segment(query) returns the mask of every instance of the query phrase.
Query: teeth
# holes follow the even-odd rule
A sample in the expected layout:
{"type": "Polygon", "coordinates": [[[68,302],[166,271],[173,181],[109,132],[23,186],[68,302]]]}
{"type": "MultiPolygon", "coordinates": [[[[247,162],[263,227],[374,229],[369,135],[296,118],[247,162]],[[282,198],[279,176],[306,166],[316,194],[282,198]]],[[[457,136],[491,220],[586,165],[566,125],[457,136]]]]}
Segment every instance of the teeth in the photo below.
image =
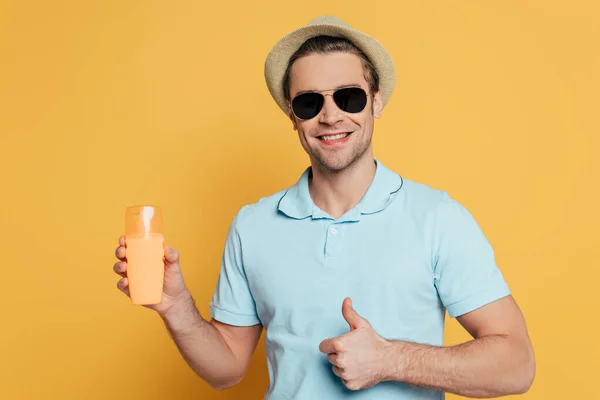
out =
{"type": "Polygon", "coordinates": [[[321,139],[326,141],[337,140],[342,139],[348,136],[348,133],[340,133],[340,134],[325,136],[321,136],[321,139]]]}

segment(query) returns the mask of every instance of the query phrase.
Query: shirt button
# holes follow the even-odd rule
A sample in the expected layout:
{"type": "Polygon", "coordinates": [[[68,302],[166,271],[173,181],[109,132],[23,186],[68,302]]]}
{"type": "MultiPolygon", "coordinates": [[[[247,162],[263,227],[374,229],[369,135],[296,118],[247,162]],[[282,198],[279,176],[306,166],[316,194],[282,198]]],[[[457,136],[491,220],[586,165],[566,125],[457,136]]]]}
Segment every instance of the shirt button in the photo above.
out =
{"type": "Polygon", "coordinates": [[[331,234],[333,234],[333,235],[337,234],[338,231],[337,230],[335,227],[332,227],[330,230],[331,234]]]}

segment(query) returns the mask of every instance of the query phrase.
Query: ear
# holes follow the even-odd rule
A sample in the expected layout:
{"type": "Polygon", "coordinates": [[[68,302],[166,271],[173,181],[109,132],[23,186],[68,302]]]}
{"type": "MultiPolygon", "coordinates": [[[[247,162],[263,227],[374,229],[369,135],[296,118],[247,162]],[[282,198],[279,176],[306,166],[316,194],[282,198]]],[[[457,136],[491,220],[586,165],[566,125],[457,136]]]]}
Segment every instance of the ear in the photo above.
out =
{"type": "Polygon", "coordinates": [[[381,88],[380,88],[373,98],[373,114],[375,118],[381,118],[383,106],[383,102],[381,96],[381,88]]]}

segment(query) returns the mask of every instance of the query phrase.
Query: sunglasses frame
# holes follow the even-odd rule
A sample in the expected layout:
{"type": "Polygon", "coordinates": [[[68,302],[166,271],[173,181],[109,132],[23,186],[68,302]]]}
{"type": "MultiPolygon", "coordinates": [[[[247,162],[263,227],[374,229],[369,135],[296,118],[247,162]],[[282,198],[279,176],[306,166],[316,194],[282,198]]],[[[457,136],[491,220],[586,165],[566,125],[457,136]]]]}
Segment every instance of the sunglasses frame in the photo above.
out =
{"type": "Polygon", "coordinates": [[[334,100],[334,103],[339,110],[344,113],[352,115],[357,114],[361,112],[366,108],[368,104],[369,92],[359,85],[351,85],[349,86],[344,86],[332,89],[323,90],[319,91],[317,90],[305,91],[295,96],[290,100],[288,102],[288,106],[290,111],[296,118],[300,120],[305,121],[311,120],[317,117],[322,111],[324,107],[321,107],[320,111],[314,117],[307,119],[300,118],[294,111],[292,106],[292,102],[298,97],[305,94],[314,93],[321,94],[324,98],[330,95],[333,99],[334,94],[339,91],[345,89],[361,89],[365,94],[367,98],[367,102],[364,108],[360,111],[355,113],[347,112],[341,109],[334,100]],[[333,93],[327,93],[331,91],[333,93]]]}

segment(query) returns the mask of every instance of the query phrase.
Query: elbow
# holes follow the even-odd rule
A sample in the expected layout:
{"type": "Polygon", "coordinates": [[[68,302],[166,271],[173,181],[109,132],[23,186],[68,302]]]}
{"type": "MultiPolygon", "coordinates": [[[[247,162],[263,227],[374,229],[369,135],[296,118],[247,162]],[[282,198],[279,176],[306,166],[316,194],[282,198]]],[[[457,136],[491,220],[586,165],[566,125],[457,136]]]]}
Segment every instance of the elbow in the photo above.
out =
{"type": "Polygon", "coordinates": [[[238,383],[228,384],[224,383],[220,383],[218,384],[211,384],[212,388],[216,390],[217,391],[224,391],[233,387],[238,383]]]}
{"type": "Polygon", "coordinates": [[[527,393],[531,389],[534,379],[534,374],[527,375],[529,376],[519,378],[518,380],[515,380],[513,388],[507,395],[521,395],[527,393]]]}
{"type": "Polygon", "coordinates": [[[217,391],[224,391],[231,388],[235,386],[235,384],[228,384],[220,383],[218,384],[211,384],[211,387],[217,391]]]}
{"type": "Polygon", "coordinates": [[[217,391],[224,391],[228,389],[232,388],[241,382],[243,378],[243,376],[234,376],[236,377],[231,377],[225,380],[221,380],[217,382],[209,382],[210,386],[217,391]]]}
{"type": "Polygon", "coordinates": [[[536,372],[535,362],[533,361],[523,369],[525,369],[524,375],[521,380],[518,390],[517,394],[523,394],[529,391],[533,384],[536,372]]]}
{"type": "Polygon", "coordinates": [[[519,372],[515,376],[514,381],[513,394],[518,394],[516,395],[524,394],[530,390],[533,384],[535,378],[536,372],[536,367],[535,358],[533,352],[530,348],[524,361],[521,362],[520,367],[515,369],[519,372]]]}

